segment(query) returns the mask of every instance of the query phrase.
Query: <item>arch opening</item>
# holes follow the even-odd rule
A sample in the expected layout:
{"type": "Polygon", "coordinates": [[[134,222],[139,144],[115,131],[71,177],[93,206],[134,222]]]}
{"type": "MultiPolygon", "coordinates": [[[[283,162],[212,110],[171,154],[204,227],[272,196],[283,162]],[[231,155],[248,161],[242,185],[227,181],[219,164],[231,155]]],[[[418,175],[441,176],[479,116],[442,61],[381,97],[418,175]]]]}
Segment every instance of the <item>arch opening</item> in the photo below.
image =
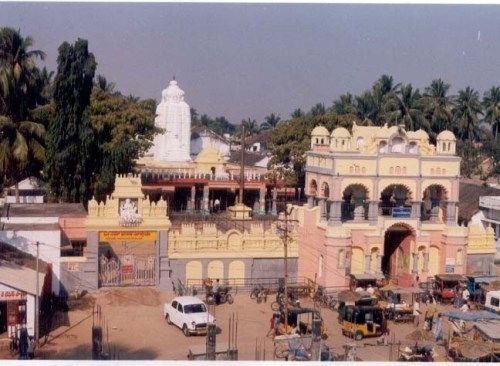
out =
{"type": "Polygon", "coordinates": [[[368,188],[361,184],[351,184],[345,188],[343,193],[341,213],[342,213],[342,221],[355,220],[363,220],[367,219],[368,211],[368,201],[369,193],[368,188]]]}
{"type": "Polygon", "coordinates": [[[415,232],[411,227],[404,224],[395,224],[386,230],[384,238],[384,254],[382,260],[382,273],[391,279],[395,279],[399,283],[403,280],[409,277],[411,282],[411,273],[410,262],[412,247],[412,245],[415,241],[415,232]]]}
{"type": "Polygon", "coordinates": [[[309,194],[313,196],[315,196],[317,195],[317,191],[318,187],[317,183],[315,179],[312,179],[309,184],[309,194]]]}
{"type": "Polygon", "coordinates": [[[448,200],[448,192],[442,185],[434,184],[429,186],[425,189],[423,193],[422,202],[421,219],[424,221],[429,220],[433,222],[444,222],[446,219],[446,203],[448,200]]]}
{"type": "Polygon", "coordinates": [[[404,185],[398,184],[393,184],[386,187],[381,193],[379,208],[380,214],[384,216],[389,216],[401,218],[407,218],[411,217],[411,205],[412,195],[410,189],[404,185]]]}

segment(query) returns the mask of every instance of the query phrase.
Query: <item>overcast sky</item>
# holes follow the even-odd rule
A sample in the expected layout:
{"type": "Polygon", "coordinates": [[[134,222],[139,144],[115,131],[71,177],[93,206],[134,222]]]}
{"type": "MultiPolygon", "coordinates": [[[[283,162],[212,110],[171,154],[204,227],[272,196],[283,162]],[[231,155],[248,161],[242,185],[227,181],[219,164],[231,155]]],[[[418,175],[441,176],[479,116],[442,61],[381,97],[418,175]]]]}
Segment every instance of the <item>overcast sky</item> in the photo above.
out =
{"type": "Polygon", "coordinates": [[[90,51],[95,54],[98,64],[98,72],[117,84],[117,88],[124,93],[158,99],[173,74],[185,92],[187,102],[199,112],[214,116],[225,115],[232,123],[237,123],[250,116],[260,122],[272,111],[286,119],[297,106],[308,111],[313,104],[321,102],[330,107],[333,100],[344,92],[359,93],[369,88],[382,73],[389,73],[397,81],[423,88],[434,78],[440,77],[452,84],[453,93],[469,84],[482,93],[493,85],[500,85],[500,6],[379,5],[239,4],[126,4],[0,3],[0,26],[18,27],[24,35],[31,35],[35,41],[35,47],[47,53],[46,64],[51,71],[56,69],[57,48],[64,41],[74,42],[78,37],[88,39],[90,51]]]}

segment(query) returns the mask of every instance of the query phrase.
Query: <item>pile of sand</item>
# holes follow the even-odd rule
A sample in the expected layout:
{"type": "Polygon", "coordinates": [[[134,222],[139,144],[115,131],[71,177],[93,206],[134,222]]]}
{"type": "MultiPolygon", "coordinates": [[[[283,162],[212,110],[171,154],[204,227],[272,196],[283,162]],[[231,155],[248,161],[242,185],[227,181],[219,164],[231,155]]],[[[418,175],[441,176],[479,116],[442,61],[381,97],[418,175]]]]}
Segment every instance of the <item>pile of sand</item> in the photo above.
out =
{"type": "Polygon", "coordinates": [[[156,289],[144,287],[130,287],[128,288],[112,288],[102,289],[100,296],[105,304],[112,306],[126,306],[133,305],[156,306],[160,305],[160,294],[156,289]]]}

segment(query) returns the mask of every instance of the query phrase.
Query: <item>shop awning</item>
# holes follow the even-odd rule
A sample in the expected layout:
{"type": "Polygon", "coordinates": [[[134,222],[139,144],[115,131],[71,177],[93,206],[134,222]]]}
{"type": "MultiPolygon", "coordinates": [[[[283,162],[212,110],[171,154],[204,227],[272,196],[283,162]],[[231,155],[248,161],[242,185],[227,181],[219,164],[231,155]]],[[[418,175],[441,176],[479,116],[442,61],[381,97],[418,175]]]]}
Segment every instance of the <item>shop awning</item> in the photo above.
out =
{"type": "MultiPolygon", "coordinates": [[[[36,271],[4,260],[0,260],[0,283],[17,290],[25,292],[34,295],[36,294],[36,271]]],[[[44,282],[45,274],[40,272],[39,273],[39,295],[41,295],[44,282]]]]}
{"type": "Polygon", "coordinates": [[[477,329],[477,330],[488,338],[495,341],[499,341],[500,339],[500,321],[492,320],[494,321],[480,322],[476,322],[473,327],[477,329]]]}

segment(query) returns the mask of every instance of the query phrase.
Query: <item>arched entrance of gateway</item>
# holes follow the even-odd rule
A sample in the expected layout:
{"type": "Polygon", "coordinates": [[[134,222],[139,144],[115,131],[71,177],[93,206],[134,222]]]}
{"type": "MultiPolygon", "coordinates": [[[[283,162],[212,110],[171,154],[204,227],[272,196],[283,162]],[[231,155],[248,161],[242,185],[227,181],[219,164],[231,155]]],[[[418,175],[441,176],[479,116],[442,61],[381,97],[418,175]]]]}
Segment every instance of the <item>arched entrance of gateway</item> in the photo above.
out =
{"type": "Polygon", "coordinates": [[[411,247],[415,240],[415,232],[410,226],[402,223],[398,223],[388,228],[385,233],[384,242],[384,255],[382,259],[382,272],[391,279],[399,281],[405,278],[411,278],[411,269],[410,265],[411,251],[411,247]]]}

